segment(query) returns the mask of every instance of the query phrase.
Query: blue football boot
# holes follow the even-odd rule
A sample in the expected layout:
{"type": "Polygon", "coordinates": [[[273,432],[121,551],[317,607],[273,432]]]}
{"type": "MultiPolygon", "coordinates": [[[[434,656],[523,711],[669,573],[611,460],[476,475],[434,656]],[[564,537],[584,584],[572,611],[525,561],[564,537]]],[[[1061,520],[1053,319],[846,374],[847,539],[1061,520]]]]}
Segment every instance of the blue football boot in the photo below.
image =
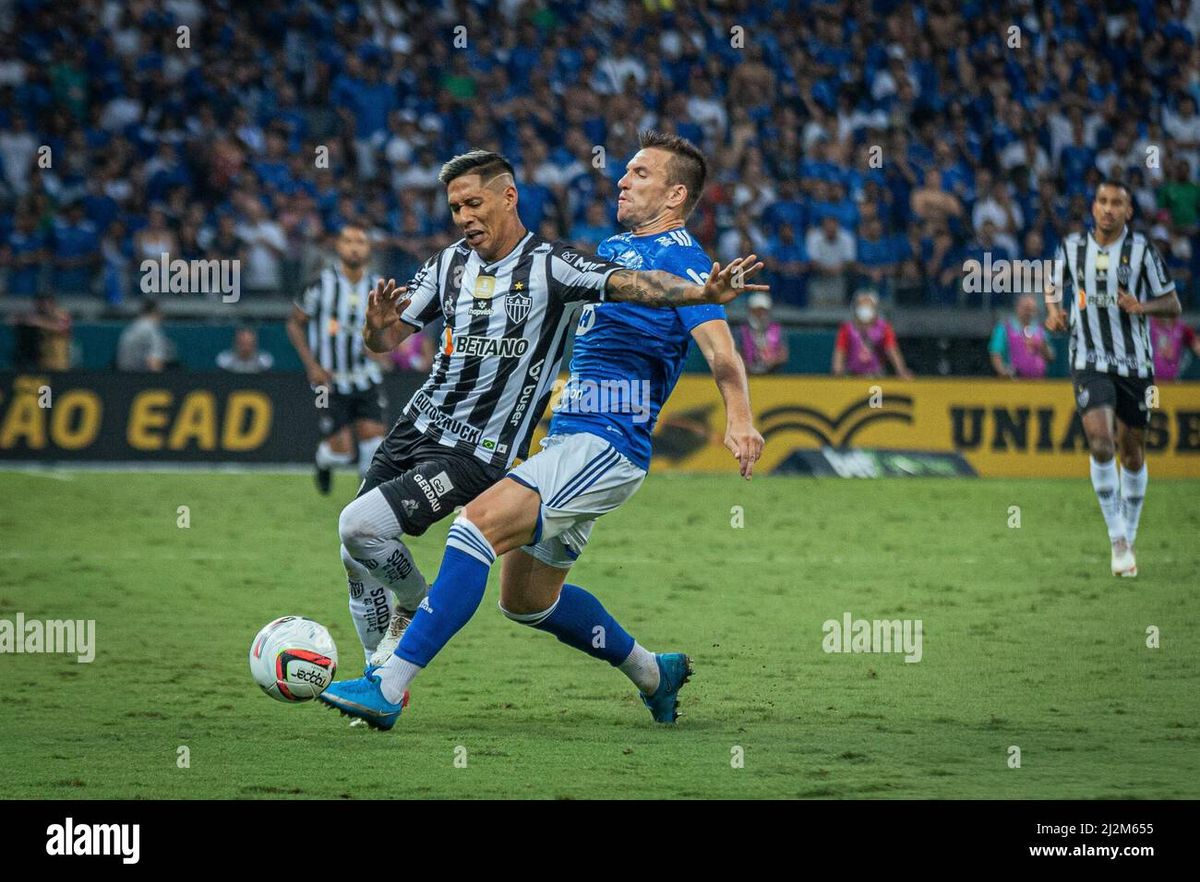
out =
{"type": "Polygon", "coordinates": [[[382,731],[390,730],[409,701],[409,694],[406,689],[399,704],[389,702],[382,694],[379,675],[373,673],[360,679],[335,682],[328,687],[317,697],[324,704],[339,711],[344,715],[363,720],[367,725],[382,731]]]}
{"type": "Polygon", "coordinates": [[[673,724],[680,715],[678,711],[678,692],[689,680],[694,671],[690,658],[682,653],[656,653],[655,657],[660,673],[660,682],[656,691],[651,695],[640,693],[642,699],[657,723],[673,724]]]}

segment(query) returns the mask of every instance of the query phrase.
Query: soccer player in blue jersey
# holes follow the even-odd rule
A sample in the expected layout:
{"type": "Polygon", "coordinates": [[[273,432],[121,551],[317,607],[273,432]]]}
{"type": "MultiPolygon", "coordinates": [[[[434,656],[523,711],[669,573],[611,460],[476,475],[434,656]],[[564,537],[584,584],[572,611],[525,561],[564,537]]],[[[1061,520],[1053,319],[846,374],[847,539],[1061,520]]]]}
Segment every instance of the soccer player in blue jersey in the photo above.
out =
{"type": "MultiPolygon", "coordinates": [[[[413,678],[471,617],[482,598],[491,564],[503,554],[500,608],[510,619],[553,634],[561,641],[621,669],[636,686],[656,722],[673,723],[678,715],[678,692],[693,671],[689,657],[681,653],[651,653],[634,640],[593,595],[577,585],[565,584],[566,574],[585,546],[597,518],[621,506],[641,486],[651,461],[651,433],[661,407],[679,378],[691,338],[695,340],[709,363],[725,403],[727,418],[725,442],[749,480],[764,443],[752,424],[744,365],[736,352],[722,305],[708,305],[661,309],[626,303],[587,305],[578,322],[570,376],[541,449],[469,504],[452,525],[440,572],[392,656],[361,679],[332,684],[320,700],[379,729],[391,729],[401,712],[404,692],[413,678]]],[[[646,131],[619,184],[617,220],[629,230],[602,242],[597,255],[629,268],[665,270],[703,285],[713,264],[683,226],[699,199],[707,172],[704,156],[693,144],[677,136],[646,131]]],[[[744,285],[745,290],[765,290],[765,285],[744,285]]]]}

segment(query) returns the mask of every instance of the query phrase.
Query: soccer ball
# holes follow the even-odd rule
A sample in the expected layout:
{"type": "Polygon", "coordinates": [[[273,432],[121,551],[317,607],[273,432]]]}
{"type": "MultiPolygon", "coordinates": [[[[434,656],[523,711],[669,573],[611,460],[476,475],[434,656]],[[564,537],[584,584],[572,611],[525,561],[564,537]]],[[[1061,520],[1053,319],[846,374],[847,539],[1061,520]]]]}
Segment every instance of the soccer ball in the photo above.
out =
{"type": "Polygon", "coordinates": [[[260,630],[250,647],[249,662],[253,678],[266,694],[279,701],[294,702],[311,700],[321,693],[334,679],[337,667],[337,649],[331,636],[324,626],[308,618],[297,616],[284,616],[269,623],[260,630]]]}

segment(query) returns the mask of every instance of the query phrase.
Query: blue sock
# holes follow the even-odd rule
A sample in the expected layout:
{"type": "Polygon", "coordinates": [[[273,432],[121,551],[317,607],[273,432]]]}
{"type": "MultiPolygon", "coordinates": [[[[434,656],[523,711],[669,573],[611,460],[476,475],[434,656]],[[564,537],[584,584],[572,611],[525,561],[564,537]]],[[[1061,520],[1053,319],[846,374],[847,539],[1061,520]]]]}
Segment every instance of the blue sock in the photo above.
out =
{"type": "Polygon", "coordinates": [[[490,567],[495,559],[494,551],[475,525],[460,514],[451,527],[443,560],[437,576],[405,632],[395,652],[399,658],[424,668],[474,614],[483,597],[490,567]]]}
{"type": "Polygon", "coordinates": [[[566,644],[617,667],[628,657],[633,649],[635,641],[610,614],[597,598],[581,587],[571,584],[565,584],[555,605],[547,616],[539,622],[531,624],[536,628],[552,634],[566,644]]]}

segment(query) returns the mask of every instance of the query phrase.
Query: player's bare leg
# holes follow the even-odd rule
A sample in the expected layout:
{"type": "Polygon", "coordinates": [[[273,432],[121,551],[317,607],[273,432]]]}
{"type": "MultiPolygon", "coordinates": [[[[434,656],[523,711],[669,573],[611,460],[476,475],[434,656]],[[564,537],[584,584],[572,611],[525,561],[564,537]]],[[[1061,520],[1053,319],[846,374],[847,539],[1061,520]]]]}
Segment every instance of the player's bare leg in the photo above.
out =
{"type": "Polygon", "coordinates": [[[507,614],[526,616],[546,611],[558,601],[569,570],[549,565],[538,560],[521,548],[504,555],[500,588],[500,608],[507,614]]]}
{"type": "Polygon", "coordinates": [[[1122,511],[1130,553],[1134,558],[1135,563],[1128,575],[1137,575],[1135,544],[1148,477],[1145,459],[1145,435],[1144,428],[1129,426],[1118,419],[1116,441],[1118,454],[1121,464],[1121,493],[1122,511]]]}
{"type": "Polygon", "coordinates": [[[1081,419],[1091,454],[1090,465],[1092,483],[1106,524],[1111,545],[1111,570],[1114,575],[1136,575],[1136,566],[1127,537],[1125,521],[1122,512],[1120,480],[1115,457],[1116,448],[1114,424],[1116,419],[1112,407],[1098,407],[1085,412],[1081,419]]]}
{"type": "Polygon", "coordinates": [[[358,452],[358,468],[360,479],[365,478],[371,462],[387,431],[387,427],[378,421],[366,419],[359,419],[354,424],[354,433],[357,440],[358,452]]]}
{"type": "Polygon", "coordinates": [[[337,466],[349,464],[352,460],[351,449],[351,431],[349,426],[345,426],[327,437],[320,443],[316,455],[316,481],[319,491],[325,495],[329,495],[332,485],[332,469],[337,466]]]}
{"type": "Polygon", "coordinates": [[[541,502],[539,493],[513,480],[501,480],[475,499],[464,509],[461,516],[471,522],[489,543],[495,555],[499,556],[528,543],[532,540],[537,525],[541,502]]]}

